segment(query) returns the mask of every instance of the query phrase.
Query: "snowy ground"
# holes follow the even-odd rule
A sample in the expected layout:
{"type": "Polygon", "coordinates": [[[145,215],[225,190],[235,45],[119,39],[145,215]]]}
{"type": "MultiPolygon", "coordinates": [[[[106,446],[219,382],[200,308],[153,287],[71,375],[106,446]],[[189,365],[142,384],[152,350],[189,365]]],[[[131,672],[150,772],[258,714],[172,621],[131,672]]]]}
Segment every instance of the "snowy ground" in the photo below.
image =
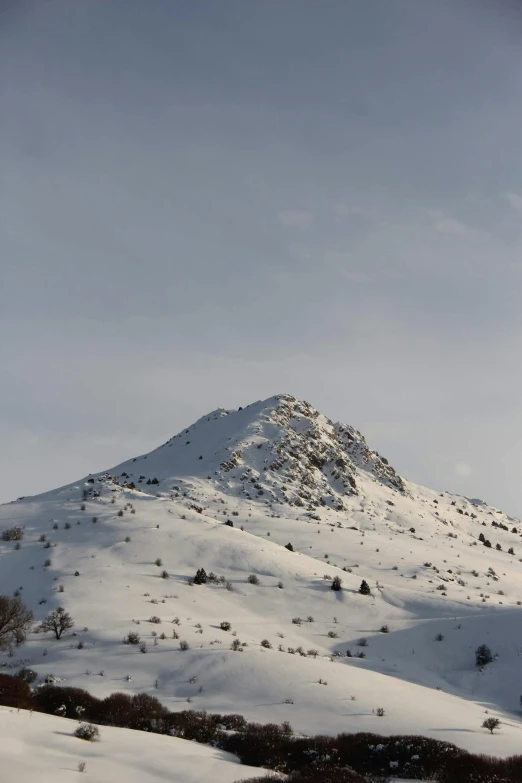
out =
{"type": "Polygon", "coordinates": [[[44,677],[49,674],[101,697],[113,691],[150,692],[171,708],[240,713],[259,722],[289,721],[296,730],[307,734],[348,731],[422,734],[454,743],[468,750],[502,756],[518,752],[522,738],[520,694],[522,572],[518,555],[522,524],[482,503],[404,483],[353,433],[345,442],[328,421],[300,403],[274,399],[235,413],[215,412],[150,454],[63,488],[0,507],[0,530],[16,525],[25,527],[19,551],[13,542],[0,542],[0,592],[17,590],[40,620],[52,608],[62,604],[75,617],[75,630],[56,642],[50,635],[31,634],[27,645],[0,661],[14,671],[24,661],[44,677]],[[188,580],[202,567],[224,577],[232,589],[220,584],[191,585],[188,580]],[[475,666],[474,650],[485,642],[499,658],[481,672],[475,666]],[[487,712],[501,719],[501,729],[492,736],[480,728],[487,712]],[[139,632],[147,652],[121,642],[130,630],[139,632]],[[343,578],[343,591],[336,593],[329,588],[334,575],[343,578]],[[357,592],[363,578],[371,585],[371,597],[357,592]],[[246,644],[241,653],[229,649],[234,638],[246,644]],[[477,540],[481,531],[493,546],[488,549],[477,540]],[[346,650],[365,653],[365,658],[345,657],[346,650]],[[230,632],[220,630],[221,620],[232,623],[230,632]],[[248,584],[249,574],[258,576],[259,585],[248,584]],[[184,639],[191,647],[185,652],[178,647],[184,639]],[[309,497],[299,505],[302,486],[309,497]]]}
{"type": "Polygon", "coordinates": [[[49,781],[69,781],[76,778],[79,763],[85,762],[85,769],[80,779],[81,783],[123,783],[157,783],[174,780],[178,783],[229,783],[260,774],[260,770],[239,764],[236,758],[213,748],[182,740],[153,734],[109,727],[101,727],[100,742],[90,743],[73,737],[77,722],[56,717],[0,708],[0,734],[2,738],[1,777],[3,783],[45,783],[49,781]]]}

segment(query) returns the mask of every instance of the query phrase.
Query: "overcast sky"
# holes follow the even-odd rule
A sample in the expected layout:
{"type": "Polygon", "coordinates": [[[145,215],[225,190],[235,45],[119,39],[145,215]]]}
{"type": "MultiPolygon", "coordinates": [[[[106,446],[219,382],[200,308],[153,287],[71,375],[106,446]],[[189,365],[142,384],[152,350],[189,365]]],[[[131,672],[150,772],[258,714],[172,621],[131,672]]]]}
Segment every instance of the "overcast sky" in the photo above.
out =
{"type": "Polygon", "coordinates": [[[305,399],[331,418],[353,424],[407,479],[481,498],[522,516],[521,448],[522,108],[522,14],[515,0],[93,0],[0,0],[0,502],[52,488],[151,449],[211,409],[235,407],[285,391],[305,399]]]}

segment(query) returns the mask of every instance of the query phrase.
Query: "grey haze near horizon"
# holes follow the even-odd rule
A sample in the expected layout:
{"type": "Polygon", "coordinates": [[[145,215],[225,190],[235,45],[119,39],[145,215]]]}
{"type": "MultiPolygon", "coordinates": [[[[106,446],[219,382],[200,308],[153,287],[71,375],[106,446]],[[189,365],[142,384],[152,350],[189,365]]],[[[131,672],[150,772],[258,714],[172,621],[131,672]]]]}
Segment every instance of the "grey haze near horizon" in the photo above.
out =
{"type": "Polygon", "coordinates": [[[284,0],[147,0],[0,0],[0,440],[0,502],[50,489],[149,450],[215,407],[232,408],[285,391],[306,399],[332,419],[352,423],[407,479],[481,498],[521,516],[520,314],[522,218],[522,14],[510,0],[284,0]]]}

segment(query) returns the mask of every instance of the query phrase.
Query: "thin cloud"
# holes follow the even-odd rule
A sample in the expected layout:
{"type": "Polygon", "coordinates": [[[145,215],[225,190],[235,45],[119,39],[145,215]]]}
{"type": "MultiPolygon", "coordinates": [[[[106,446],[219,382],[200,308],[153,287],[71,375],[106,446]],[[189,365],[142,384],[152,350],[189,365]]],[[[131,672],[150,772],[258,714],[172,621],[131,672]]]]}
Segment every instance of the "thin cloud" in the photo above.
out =
{"type": "Polygon", "coordinates": [[[513,192],[506,192],[505,195],[507,201],[511,208],[517,213],[522,214],[522,196],[517,193],[513,192]]]}
{"type": "Polygon", "coordinates": [[[304,229],[311,225],[313,221],[313,214],[307,211],[291,210],[287,210],[278,212],[277,217],[279,223],[283,226],[289,228],[295,228],[304,229]]]}
{"type": "Polygon", "coordinates": [[[444,234],[457,236],[470,241],[477,241],[484,240],[488,236],[486,232],[480,229],[477,229],[451,217],[444,217],[436,222],[435,227],[439,233],[444,234]]]}
{"type": "Polygon", "coordinates": [[[460,461],[454,464],[454,473],[458,476],[464,477],[468,477],[472,475],[472,467],[468,462],[460,461]]]}

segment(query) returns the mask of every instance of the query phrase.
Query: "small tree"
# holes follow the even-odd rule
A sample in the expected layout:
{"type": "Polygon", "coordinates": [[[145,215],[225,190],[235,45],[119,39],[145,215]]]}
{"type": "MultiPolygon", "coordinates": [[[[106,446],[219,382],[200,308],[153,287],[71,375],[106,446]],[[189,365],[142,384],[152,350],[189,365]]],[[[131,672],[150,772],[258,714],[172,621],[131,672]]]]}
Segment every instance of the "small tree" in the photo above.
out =
{"type": "Polygon", "coordinates": [[[25,640],[33,620],[33,615],[31,611],[26,608],[19,598],[0,595],[0,650],[9,650],[15,645],[22,644],[25,640]]]}
{"type": "Polygon", "coordinates": [[[289,542],[285,547],[286,549],[292,552],[294,551],[293,545],[289,542]]]}
{"type": "Polygon", "coordinates": [[[366,580],[362,580],[362,581],[361,585],[359,589],[359,593],[366,596],[371,594],[370,588],[366,580]]]}
{"type": "Polygon", "coordinates": [[[254,574],[250,574],[247,579],[247,582],[253,585],[259,585],[259,578],[254,574]]]}
{"type": "Polygon", "coordinates": [[[55,635],[56,639],[60,639],[64,631],[71,629],[74,625],[74,621],[70,614],[62,607],[58,607],[58,608],[50,612],[48,616],[43,620],[41,627],[44,632],[52,631],[55,635]]]}
{"type": "Polygon", "coordinates": [[[196,585],[205,584],[207,581],[207,575],[204,569],[200,567],[197,571],[193,581],[196,585]]]}
{"type": "Polygon", "coordinates": [[[342,581],[340,577],[336,575],[333,579],[332,583],[331,588],[334,591],[340,591],[342,588],[342,581]]]}
{"type": "Polygon", "coordinates": [[[478,667],[482,667],[492,662],[494,658],[490,649],[487,645],[483,644],[477,648],[475,652],[476,658],[476,664],[478,667]]]}
{"type": "Polygon", "coordinates": [[[491,735],[495,729],[499,727],[500,723],[499,719],[493,717],[489,717],[482,723],[482,727],[490,731],[491,735]]]}

